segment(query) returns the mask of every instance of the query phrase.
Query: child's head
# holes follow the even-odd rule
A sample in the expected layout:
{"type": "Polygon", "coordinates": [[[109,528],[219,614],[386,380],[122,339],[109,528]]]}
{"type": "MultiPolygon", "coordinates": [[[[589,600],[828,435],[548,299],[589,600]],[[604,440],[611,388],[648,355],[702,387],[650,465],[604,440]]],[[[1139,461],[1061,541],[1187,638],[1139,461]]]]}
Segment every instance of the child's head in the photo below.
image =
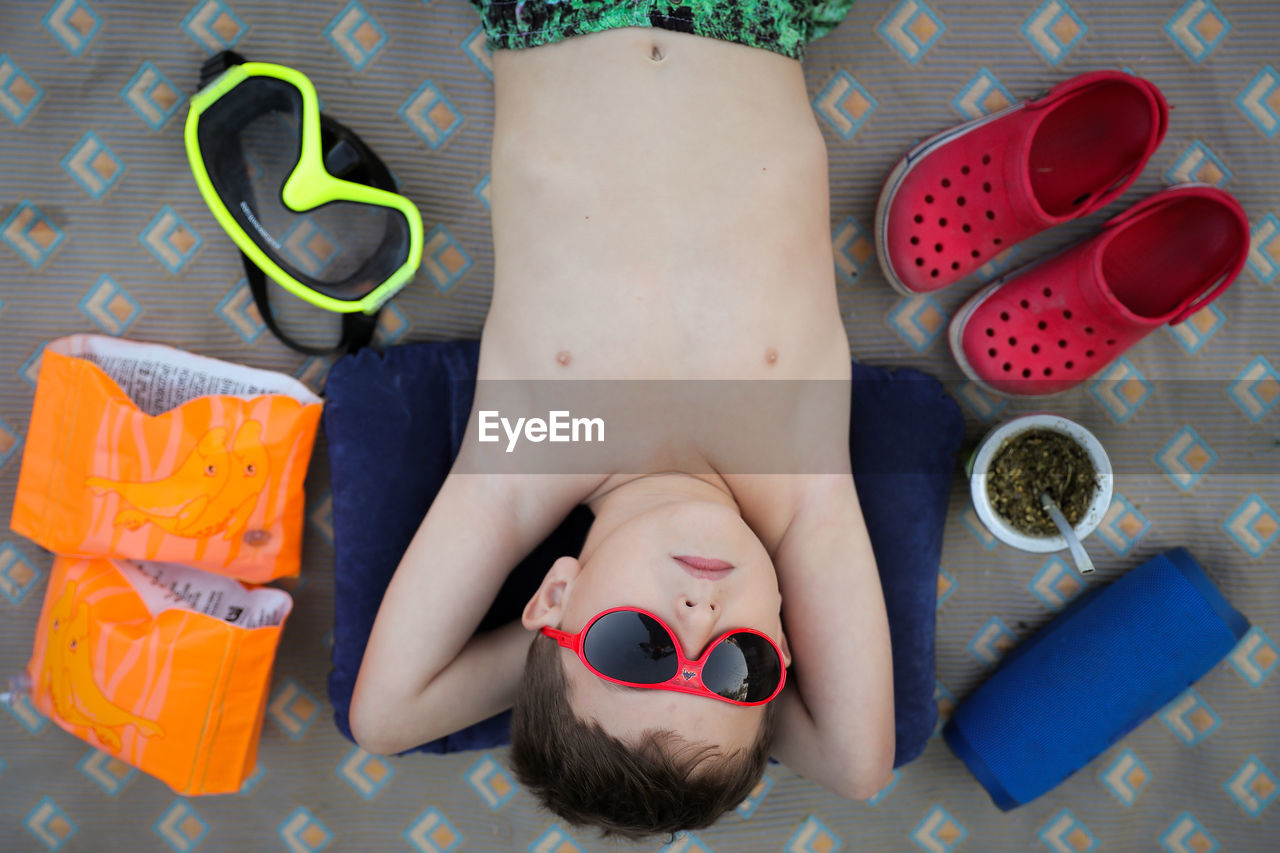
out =
{"type": "Polygon", "coordinates": [[[743,748],[728,751],[697,736],[681,736],[666,720],[642,729],[639,735],[625,738],[613,736],[596,719],[581,719],[570,703],[571,690],[556,642],[539,636],[530,649],[526,671],[511,723],[512,748],[511,757],[517,776],[548,809],[571,824],[597,826],[604,834],[635,838],[707,827],[746,798],[760,779],[769,757],[777,708],[776,702],[763,707],[754,736],[743,748]]]}
{"type": "MultiPolygon", "coordinates": [[[[512,721],[512,760],[518,777],[549,809],[570,823],[595,825],[606,832],[632,837],[705,827],[744,799],[759,780],[769,756],[777,705],[741,706],[700,695],[616,685],[593,674],[572,651],[541,635],[534,639],[512,721]]],[[[698,660],[712,641],[731,629],[750,628],[766,634],[782,649],[784,666],[791,662],[781,627],[778,581],[769,555],[735,509],[720,501],[679,500],[650,502],[623,514],[599,514],[579,560],[563,557],[552,568],[524,612],[524,625],[534,631],[544,626],[579,633],[599,612],[624,605],[645,609],[668,623],[687,658],[698,660]],[[675,557],[693,557],[723,561],[733,568],[706,576],[675,557]]]]}

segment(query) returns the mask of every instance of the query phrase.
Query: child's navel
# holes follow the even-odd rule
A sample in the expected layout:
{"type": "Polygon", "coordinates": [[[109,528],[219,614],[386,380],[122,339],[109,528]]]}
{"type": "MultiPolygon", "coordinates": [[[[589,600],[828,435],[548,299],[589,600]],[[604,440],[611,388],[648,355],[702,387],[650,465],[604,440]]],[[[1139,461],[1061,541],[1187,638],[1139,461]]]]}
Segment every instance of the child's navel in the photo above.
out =
{"type": "Polygon", "coordinates": [[[773,347],[766,348],[765,357],[765,361],[768,365],[772,366],[776,365],[778,358],[778,354],[777,349],[773,347]]]}
{"type": "Polygon", "coordinates": [[[572,357],[571,353],[566,350],[561,350],[555,355],[556,362],[563,367],[567,367],[571,363],[572,357]]]}

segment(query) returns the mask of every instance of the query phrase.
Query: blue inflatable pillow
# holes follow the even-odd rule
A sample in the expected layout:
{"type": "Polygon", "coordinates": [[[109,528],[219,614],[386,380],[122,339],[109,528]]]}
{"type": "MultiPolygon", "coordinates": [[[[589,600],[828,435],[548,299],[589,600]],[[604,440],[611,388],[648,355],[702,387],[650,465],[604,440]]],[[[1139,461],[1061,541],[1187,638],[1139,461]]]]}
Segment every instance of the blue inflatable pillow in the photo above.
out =
{"type": "MultiPolygon", "coordinates": [[[[361,660],[381,599],[403,554],[444,479],[459,448],[470,412],[478,359],[477,342],[411,344],[380,352],[365,350],[336,362],[328,376],[323,421],[330,464],[335,561],[335,628],[329,693],[338,729],[351,739],[348,711],[361,660]]],[[[934,660],[936,585],[946,507],[965,424],[957,406],[935,379],[916,371],[874,368],[853,364],[850,446],[860,501],[880,571],[892,641],[896,722],[896,766],[918,757],[935,727],[934,660]]],[[[578,507],[553,534],[514,569],[479,628],[484,631],[517,618],[557,556],[577,554],[593,517],[585,507],[578,507]]],[[[417,748],[436,753],[485,748],[507,744],[509,711],[417,748]]]]}

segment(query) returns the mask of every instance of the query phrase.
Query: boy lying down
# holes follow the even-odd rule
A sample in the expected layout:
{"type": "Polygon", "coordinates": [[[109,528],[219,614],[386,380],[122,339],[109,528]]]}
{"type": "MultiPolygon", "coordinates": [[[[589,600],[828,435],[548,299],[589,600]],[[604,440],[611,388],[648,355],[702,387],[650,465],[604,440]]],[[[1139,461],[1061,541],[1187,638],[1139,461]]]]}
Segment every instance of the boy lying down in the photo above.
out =
{"type": "Polygon", "coordinates": [[[351,706],[351,727],[360,745],[377,754],[403,751],[513,707],[511,760],[518,779],[561,819],[629,837],[706,827],[749,795],[770,756],[849,799],[869,797],[886,783],[895,753],[891,661],[884,601],[849,467],[849,347],[836,302],[825,143],[810,107],[798,54],[806,40],[831,29],[849,6],[799,0],[730,0],[679,7],[665,0],[619,4],[571,0],[553,5],[474,0],[485,19],[494,51],[495,110],[490,185],[495,263],[492,303],[483,331],[478,378],[484,380],[811,380],[838,392],[829,417],[794,424],[799,439],[775,452],[795,455],[795,474],[731,459],[716,422],[742,423],[752,412],[726,412],[721,401],[652,413],[650,440],[609,473],[497,474],[475,463],[477,411],[459,456],[392,579],[369,640],[351,706]],[[510,570],[580,503],[596,516],[581,552],[556,559],[517,623],[472,636],[510,570]],[[816,451],[832,462],[816,470],[800,461],[816,451]]]}

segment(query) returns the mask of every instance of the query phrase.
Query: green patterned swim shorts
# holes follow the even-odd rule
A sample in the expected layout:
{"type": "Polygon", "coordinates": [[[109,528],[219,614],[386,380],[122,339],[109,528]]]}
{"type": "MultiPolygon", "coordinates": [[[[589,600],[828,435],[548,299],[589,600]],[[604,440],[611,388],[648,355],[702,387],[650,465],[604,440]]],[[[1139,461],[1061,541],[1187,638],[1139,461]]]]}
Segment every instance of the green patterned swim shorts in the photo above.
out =
{"type": "Polygon", "coordinates": [[[490,49],[528,48],[557,42],[569,37],[625,27],[654,27],[705,36],[769,50],[800,60],[806,44],[832,30],[843,18],[856,0],[469,0],[481,14],[490,49]]]}

